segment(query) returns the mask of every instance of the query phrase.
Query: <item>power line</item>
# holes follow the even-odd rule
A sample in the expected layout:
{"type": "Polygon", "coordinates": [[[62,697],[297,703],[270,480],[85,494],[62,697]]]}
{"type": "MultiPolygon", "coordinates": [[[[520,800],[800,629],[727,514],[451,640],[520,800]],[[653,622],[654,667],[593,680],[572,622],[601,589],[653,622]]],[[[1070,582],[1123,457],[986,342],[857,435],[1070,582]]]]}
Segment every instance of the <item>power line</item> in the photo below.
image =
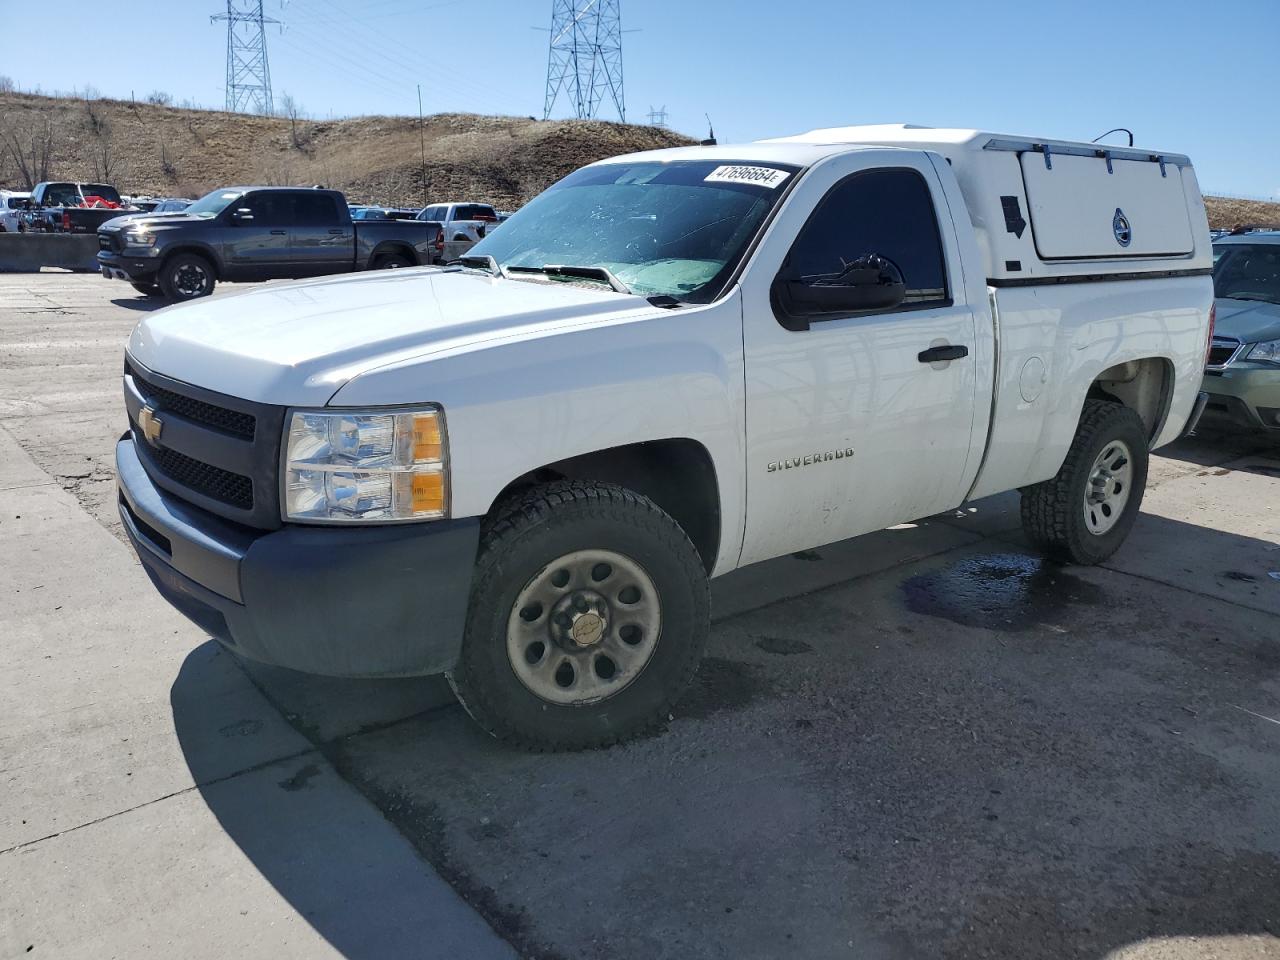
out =
{"type": "Polygon", "coordinates": [[[265,24],[280,22],[264,16],[262,0],[227,0],[225,14],[211,15],[211,22],[225,21],[227,26],[226,85],[226,110],[233,112],[254,112],[262,114],[273,114],[274,110],[265,32],[265,24]]]}
{"type": "Polygon", "coordinates": [[[612,100],[620,121],[625,122],[625,101],[623,84],[620,0],[553,0],[544,110],[544,119],[548,119],[562,89],[569,98],[579,119],[596,118],[602,100],[607,96],[612,100]]]}

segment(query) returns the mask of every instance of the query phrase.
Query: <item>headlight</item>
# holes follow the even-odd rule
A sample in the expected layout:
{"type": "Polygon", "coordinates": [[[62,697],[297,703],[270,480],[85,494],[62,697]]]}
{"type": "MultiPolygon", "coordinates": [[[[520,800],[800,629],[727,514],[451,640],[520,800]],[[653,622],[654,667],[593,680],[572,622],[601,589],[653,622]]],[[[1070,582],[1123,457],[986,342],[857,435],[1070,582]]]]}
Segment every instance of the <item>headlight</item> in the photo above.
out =
{"type": "Polygon", "coordinates": [[[1263,361],[1280,364],[1280,340],[1272,340],[1254,344],[1246,355],[1246,359],[1258,361],[1263,361]]]}
{"type": "Polygon", "coordinates": [[[125,232],[125,242],[127,246],[149,247],[153,245],[155,241],[155,235],[140,228],[134,228],[125,232]]]}
{"type": "Polygon", "coordinates": [[[436,406],[406,411],[296,411],[291,414],[286,437],[286,459],[283,483],[284,520],[337,522],[419,520],[445,517],[448,503],[447,450],[442,412],[436,406]]]}

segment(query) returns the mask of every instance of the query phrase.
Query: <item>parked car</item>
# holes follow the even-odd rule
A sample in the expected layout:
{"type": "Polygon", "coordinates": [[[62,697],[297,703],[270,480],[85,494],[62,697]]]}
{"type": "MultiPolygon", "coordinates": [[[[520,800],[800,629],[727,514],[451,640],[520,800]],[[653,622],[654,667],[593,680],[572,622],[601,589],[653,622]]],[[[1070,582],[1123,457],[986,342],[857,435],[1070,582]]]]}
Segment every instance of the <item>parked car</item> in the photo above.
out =
{"type": "Polygon", "coordinates": [[[418,220],[442,223],[447,241],[478,241],[484,237],[488,229],[500,221],[495,209],[488,204],[470,203],[431,204],[416,215],[418,220]]]}
{"type": "Polygon", "coordinates": [[[193,299],[211,293],[216,282],[308,277],[363,270],[438,263],[444,247],[439,225],[382,221],[352,221],[342,193],[312,188],[242,187],[215,190],[177,214],[150,215],[113,221],[100,227],[98,262],[104,276],[127,281],[144,294],[162,293],[173,300],[193,299]]]}
{"type": "Polygon", "coordinates": [[[561,179],[450,268],[277,286],[143,316],[127,343],[123,384],[130,432],[116,447],[122,525],[160,593],[240,656],[321,674],[372,677],[445,673],[472,717],[494,736],[538,750],[608,745],[664,723],[695,672],[709,632],[708,577],[1018,489],[1029,541],[1058,560],[1097,564],[1120,547],[1140,511],[1150,450],[1178,438],[1197,416],[1213,299],[1210,240],[1195,173],[1185,155],[971,131],[888,126],[822,130],[780,141],[661,150],[603,160],[561,179]]]}
{"type": "Polygon", "coordinates": [[[30,197],[30,193],[23,191],[7,191],[0,191],[0,233],[6,232],[13,233],[21,232],[22,226],[22,214],[30,197]]]}
{"type": "Polygon", "coordinates": [[[194,202],[190,199],[184,198],[166,198],[158,201],[150,212],[158,214],[183,212],[194,202]]]}
{"type": "Polygon", "coordinates": [[[1266,432],[1280,439],[1280,231],[1241,234],[1220,238],[1214,245],[1215,326],[1202,388],[1208,393],[1207,412],[1212,416],[1229,419],[1238,425],[1266,432]]]}
{"type": "Polygon", "coordinates": [[[116,188],[106,184],[66,182],[41,182],[33,188],[24,218],[27,229],[39,232],[93,233],[104,223],[125,211],[137,209],[125,203],[116,188]]]}

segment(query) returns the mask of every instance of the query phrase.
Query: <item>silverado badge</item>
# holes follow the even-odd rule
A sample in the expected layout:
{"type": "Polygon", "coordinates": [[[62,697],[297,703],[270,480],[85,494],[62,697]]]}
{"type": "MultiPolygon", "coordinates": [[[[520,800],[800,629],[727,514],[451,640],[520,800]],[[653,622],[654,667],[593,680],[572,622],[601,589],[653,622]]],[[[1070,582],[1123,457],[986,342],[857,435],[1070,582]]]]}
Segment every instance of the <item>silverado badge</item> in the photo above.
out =
{"type": "Polygon", "coordinates": [[[811,454],[798,456],[768,463],[766,468],[767,472],[773,472],[825,462],[842,459],[855,456],[852,447],[834,450],[829,450],[811,454]]]}

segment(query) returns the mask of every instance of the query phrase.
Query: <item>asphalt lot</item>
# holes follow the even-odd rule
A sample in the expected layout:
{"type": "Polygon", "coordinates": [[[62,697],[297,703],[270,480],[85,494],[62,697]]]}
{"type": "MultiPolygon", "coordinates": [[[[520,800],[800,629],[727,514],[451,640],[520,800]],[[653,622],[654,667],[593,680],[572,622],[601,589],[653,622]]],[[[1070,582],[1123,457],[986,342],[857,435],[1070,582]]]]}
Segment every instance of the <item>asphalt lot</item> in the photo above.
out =
{"type": "Polygon", "coordinates": [[[1143,515],[1127,545],[1102,568],[1054,568],[1025,550],[1012,496],[991,498],[950,514],[750,568],[715,583],[716,624],[697,687],[662,733],[618,749],[532,757],[484,739],[436,681],[338,682],[236,663],[153,596],[116,523],[110,451],[124,424],[118,381],[124,337],[150,302],[94,275],[0,275],[0,554],[4,669],[0,678],[0,956],[350,956],[629,958],[952,957],[1280,958],[1280,447],[1208,428],[1155,457],[1143,515]]]}

